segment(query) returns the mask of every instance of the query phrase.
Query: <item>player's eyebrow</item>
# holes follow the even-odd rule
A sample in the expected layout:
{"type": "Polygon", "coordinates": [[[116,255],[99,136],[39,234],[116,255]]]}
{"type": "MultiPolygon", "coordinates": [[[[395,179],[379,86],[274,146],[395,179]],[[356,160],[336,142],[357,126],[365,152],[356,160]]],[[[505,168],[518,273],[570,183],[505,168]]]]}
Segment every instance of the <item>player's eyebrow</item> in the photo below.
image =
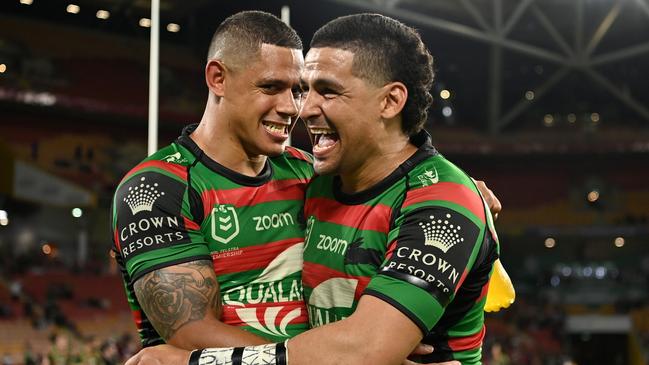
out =
{"type": "Polygon", "coordinates": [[[285,80],[274,78],[263,78],[258,80],[257,80],[256,84],[259,85],[270,85],[286,87],[290,84],[285,80]]]}
{"type": "MultiPolygon", "coordinates": [[[[317,89],[327,88],[336,91],[343,90],[343,85],[336,81],[332,79],[328,78],[318,78],[313,81],[312,86],[317,89]]],[[[308,82],[304,78],[300,78],[300,85],[302,89],[307,89],[309,86],[308,82]]]]}

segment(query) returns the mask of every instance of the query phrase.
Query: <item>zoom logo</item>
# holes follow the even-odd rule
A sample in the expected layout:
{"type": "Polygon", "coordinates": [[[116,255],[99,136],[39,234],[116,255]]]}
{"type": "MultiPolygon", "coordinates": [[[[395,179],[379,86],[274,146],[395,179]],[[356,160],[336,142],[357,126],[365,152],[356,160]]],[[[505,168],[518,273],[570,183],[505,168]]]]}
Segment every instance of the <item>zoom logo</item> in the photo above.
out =
{"type": "Polygon", "coordinates": [[[284,212],[285,213],[274,214],[270,215],[258,216],[253,217],[253,221],[255,222],[255,231],[264,231],[272,228],[276,228],[295,225],[295,222],[292,216],[288,213],[284,212]]]}
{"type": "Polygon", "coordinates": [[[319,236],[318,243],[316,247],[321,250],[326,251],[332,252],[340,255],[344,255],[347,250],[348,245],[348,241],[343,239],[332,237],[328,235],[320,234],[319,236]]]}

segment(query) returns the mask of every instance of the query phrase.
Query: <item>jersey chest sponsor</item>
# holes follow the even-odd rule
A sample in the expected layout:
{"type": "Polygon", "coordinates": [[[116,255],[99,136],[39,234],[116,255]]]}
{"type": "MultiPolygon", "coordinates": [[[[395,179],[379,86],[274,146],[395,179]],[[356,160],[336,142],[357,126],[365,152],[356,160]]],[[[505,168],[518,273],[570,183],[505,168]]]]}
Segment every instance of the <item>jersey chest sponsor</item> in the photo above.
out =
{"type": "Polygon", "coordinates": [[[262,333],[273,336],[290,337],[288,328],[289,324],[304,323],[306,320],[304,310],[302,285],[299,279],[293,279],[276,282],[261,282],[230,289],[223,294],[224,315],[228,316],[225,323],[241,324],[251,327],[262,333]]]}
{"type": "Polygon", "coordinates": [[[254,283],[230,289],[223,293],[223,300],[224,304],[234,306],[244,306],[247,304],[274,303],[303,300],[303,294],[301,282],[297,279],[269,282],[254,283]]]}
{"type": "Polygon", "coordinates": [[[225,244],[236,243],[244,234],[255,234],[252,232],[258,232],[269,231],[272,233],[278,233],[287,228],[298,228],[297,219],[294,213],[282,211],[263,214],[255,214],[252,207],[236,207],[230,204],[215,204],[212,208],[209,218],[210,220],[208,227],[211,238],[218,243],[225,244]]]}
{"type": "Polygon", "coordinates": [[[263,231],[276,228],[291,226],[295,226],[295,220],[291,214],[284,212],[282,213],[276,213],[269,215],[265,215],[255,216],[251,217],[255,224],[255,231],[263,231]]]}
{"type": "Polygon", "coordinates": [[[314,271],[306,270],[304,274],[307,282],[314,286],[308,295],[307,308],[311,326],[319,326],[341,320],[349,316],[353,311],[356,301],[356,293],[367,285],[367,281],[362,283],[357,277],[350,275],[349,266],[355,266],[354,275],[369,277],[376,273],[377,267],[372,265],[356,266],[360,264],[368,264],[372,262],[367,256],[371,255],[371,251],[376,251],[378,255],[382,255],[380,248],[385,248],[385,242],[378,242],[374,240],[367,240],[362,230],[339,229],[317,220],[313,215],[307,219],[307,225],[305,243],[305,252],[307,260],[318,265],[326,265],[333,272],[325,274],[319,269],[314,271]],[[365,246],[365,242],[373,242],[379,246],[375,249],[370,249],[365,246]]]}
{"type": "Polygon", "coordinates": [[[336,255],[344,256],[347,250],[348,241],[342,238],[337,237],[333,237],[329,235],[323,234],[318,234],[316,241],[315,248],[320,251],[330,252],[336,255]]]}
{"type": "Polygon", "coordinates": [[[307,225],[305,235],[305,250],[315,250],[319,251],[319,254],[333,255],[342,257],[346,254],[349,242],[345,237],[333,233],[329,234],[326,232],[319,231],[319,226],[315,217],[311,216],[307,220],[307,225]]]}
{"type": "Polygon", "coordinates": [[[312,289],[309,295],[307,303],[310,324],[313,326],[318,326],[344,319],[352,313],[355,306],[355,293],[359,288],[360,283],[358,279],[347,277],[332,277],[320,283],[312,289]]]}

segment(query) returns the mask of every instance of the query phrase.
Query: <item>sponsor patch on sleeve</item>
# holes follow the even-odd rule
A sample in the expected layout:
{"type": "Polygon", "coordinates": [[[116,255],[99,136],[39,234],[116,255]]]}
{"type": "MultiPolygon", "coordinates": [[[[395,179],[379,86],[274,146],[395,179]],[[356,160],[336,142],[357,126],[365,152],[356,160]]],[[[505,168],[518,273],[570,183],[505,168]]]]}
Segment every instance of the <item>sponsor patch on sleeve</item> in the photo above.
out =
{"type": "Polygon", "coordinates": [[[445,307],[460,284],[480,232],[478,227],[472,221],[455,211],[442,207],[435,207],[418,210],[406,216],[400,228],[395,247],[391,255],[382,267],[381,274],[387,275],[408,282],[425,290],[435,297],[445,307]]]}
{"type": "Polygon", "coordinates": [[[175,179],[159,173],[151,172],[146,172],[136,175],[121,185],[116,194],[116,201],[117,211],[116,238],[119,242],[120,254],[126,262],[143,253],[177,244],[191,242],[185,225],[185,221],[181,213],[183,196],[185,189],[185,185],[175,179]]]}

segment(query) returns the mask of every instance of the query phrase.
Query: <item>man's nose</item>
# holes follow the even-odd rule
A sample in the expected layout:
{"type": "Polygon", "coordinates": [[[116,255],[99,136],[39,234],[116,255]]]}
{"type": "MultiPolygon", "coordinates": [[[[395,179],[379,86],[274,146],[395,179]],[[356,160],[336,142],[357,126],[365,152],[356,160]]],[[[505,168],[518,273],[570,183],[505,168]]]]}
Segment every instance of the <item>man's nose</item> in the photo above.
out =
{"type": "Polygon", "coordinates": [[[299,112],[299,106],[298,104],[299,100],[296,101],[292,90],[288,89],[282,92],[280,96],[280,100],[277,106],[277,112],[284,115],[291,116],[296,116],[299,112]]]}
{"type": "Polygon", "coordinates": [[[319,104],[321,99],[317,93],[310,90],[303,95],[301,101],[301,107],[300,116],[306,123],[310,118],[317,117],[321,112],[319,104]]]}

